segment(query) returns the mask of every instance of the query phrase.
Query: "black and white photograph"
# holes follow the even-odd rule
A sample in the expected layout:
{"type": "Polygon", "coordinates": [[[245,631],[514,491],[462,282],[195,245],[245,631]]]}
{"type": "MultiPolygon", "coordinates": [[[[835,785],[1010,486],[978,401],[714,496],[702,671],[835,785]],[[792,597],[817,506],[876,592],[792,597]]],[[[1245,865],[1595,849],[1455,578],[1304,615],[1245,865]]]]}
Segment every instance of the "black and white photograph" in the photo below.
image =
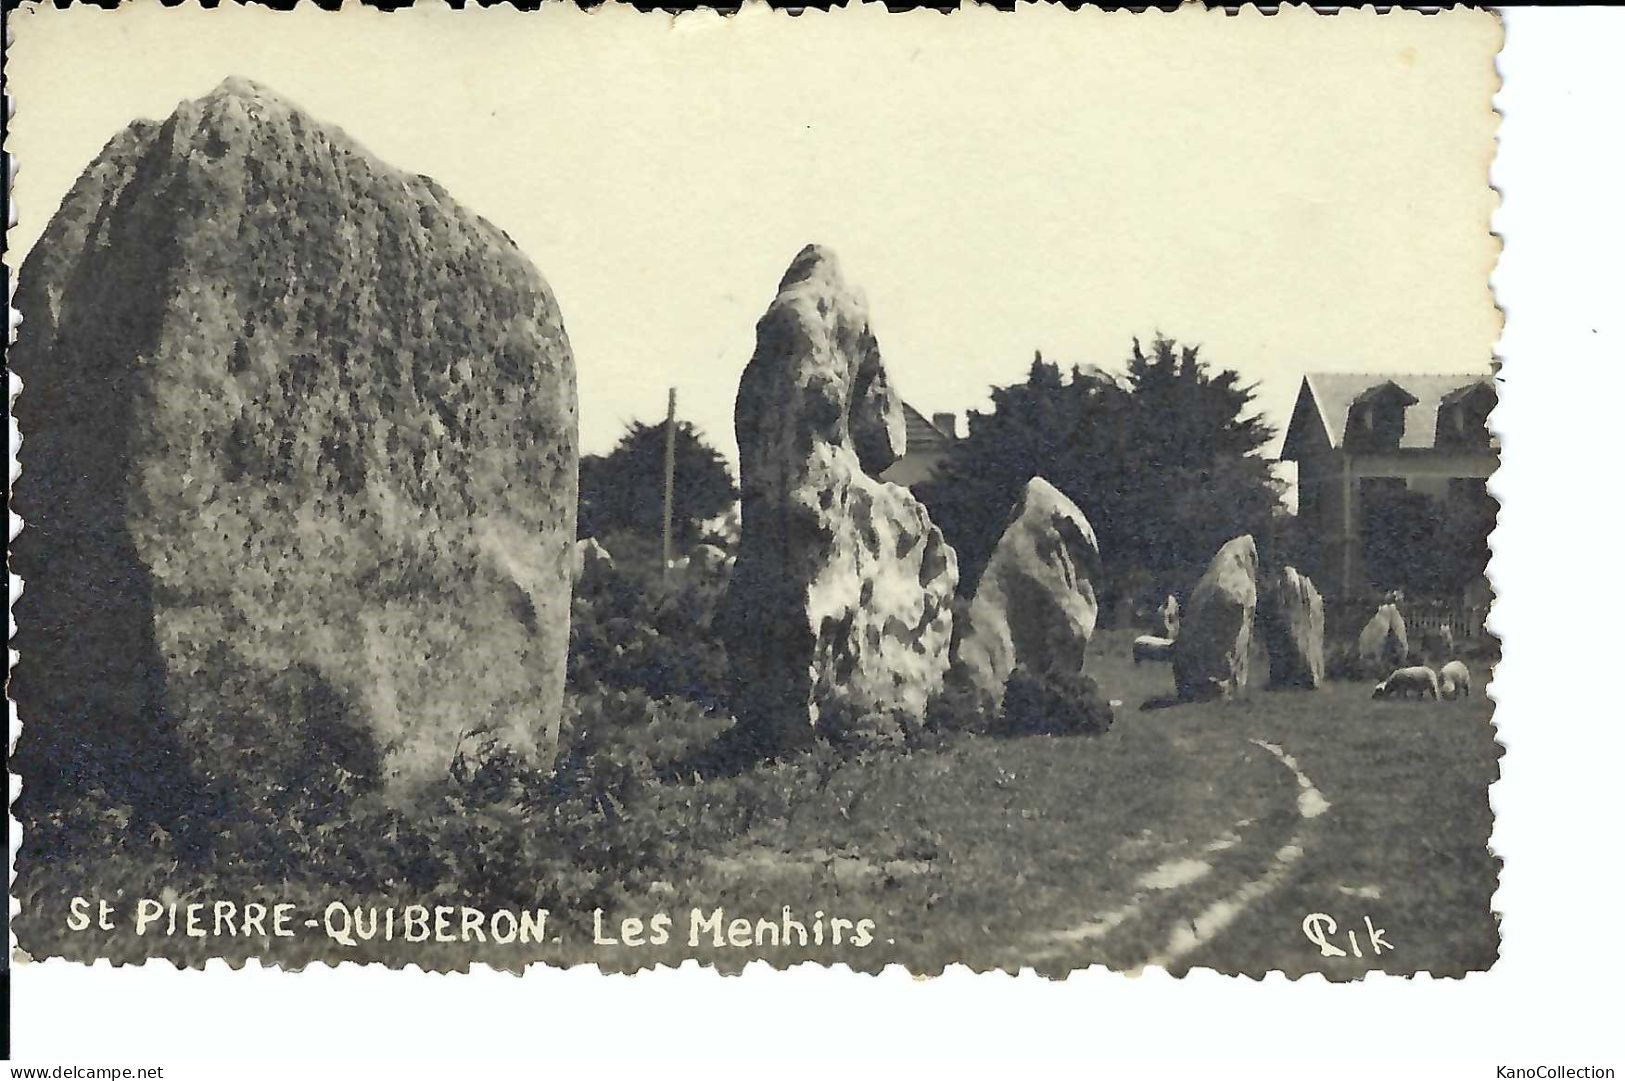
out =
{"type": "MultiPolygon", "coordinates": [[[[54,151],[99,144],[39,227],[18,276],[19,576],[17,620],[18,946],[32,957],[376,961],[436,968],[588,963],[626,971],[693,957],[727,971],[754,959],[1065,972],[1078,967],[1461,975],[1496,959],[1489,800],[1498,754],[1486,690],[1496,657],[1487,578],[1496,315],[1487,286],[1492,15],[1370,21],[1369,41],[1336,38],[1349,75],[1396,95],[1427,81],[1445,128],[1396,112],[1379,129],[1218,103],[1225,154],[1207,153],[1188,109],[1189,138],[1146,144],[1096,88],[1129,44],[1155,49],[1179,21],[1054,43],[1051,62],[1100,47],[1050,126],[1099,131],[1091,154],[1016,159],[1033,135],[965,84],[960,131],[910,134],[838,109],[840,95],[768,101],[729,120],[740,159],[681,127],[682,102],[652,103],[668,73],[633,69],[609,100],[668,136],[653,149],[606,118],[568,122],[544,187],[610,188],[618,208],[504,185],[460,200],[478,141],[396,156],[387,101],[336,101],[315,57],[196,80],[232,57],[206,46],[140,74],[173,104],[100,130],[52,96],[54,151]],[[1376,254],[1352,236],[1413,233],[1414,257],[1354,286],[1376,254]],[[1229,220],[1200,237],[1179,222],[1198,190],[1227,203],[1229,220]],[[1370,182],[1373,148],[1429,200],[1397,203],[1370,182]],[[901,201],[885,184],[926,157],[942,190],[901,201]],[[1308,172],[1337,167],[1359,186],[1290,199],[1308,172]],[[1260,173],[1243,141],[1290,149],[1289,170],[1260,173]],[[731,172],[733,188],[673,207],[672,191],[706,187],[731,172]],[[1128,230],[1139,253],[1113,265],[1105,240],[1128,230]],[[1215,234],[1252,236],[1248,250],[1222,252],[1215,234]]],[[[801,35],[779,33],[711,79],[740,89],[801,35]]],[[[513,132],[494,170],[539,160],[546,123],[513,132]]],[[[1218,44],[1257,64],[1286,56],[1239,22],[1218,44]]],[[[864,73],[903,101],[934,80],[926,56],[920,74],[864,73]]],[[[1334,89],[1293,60],[1268,71],[1300,94],[1334,89]]]]}
{"type": "Polygon", "coordinates": [[[1497,678],[1506,583],[1491,569],[1509,372],[1492,275],[1501,18],[1495,11],[1073,11],[655,13],[549,5],[539,12],[174,10],[140,2],[106,11],[26,5],[11,17],[12,302],[12,964],[175,967],[226,984],[245,962],[295,976],[327,965],[450,974],[570,969],[711,979],[813,963],[847,973],[1119,982],[1153,972],[1344,984],[1391,976],[1472,982],[1501,957],[1497,678]]]}

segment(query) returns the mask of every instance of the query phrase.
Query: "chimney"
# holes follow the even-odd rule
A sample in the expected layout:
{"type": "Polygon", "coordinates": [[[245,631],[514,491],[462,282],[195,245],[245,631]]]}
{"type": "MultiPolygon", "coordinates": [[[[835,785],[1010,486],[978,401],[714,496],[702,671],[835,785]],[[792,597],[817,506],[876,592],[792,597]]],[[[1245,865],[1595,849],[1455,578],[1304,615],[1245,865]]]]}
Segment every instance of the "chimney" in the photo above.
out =
{"type": "Polygon", "coordinates": [[[952,412],[938,412],[931,415],[932,424],[944,435],[950,439],[957,439],[957,414],[952,412]]]}

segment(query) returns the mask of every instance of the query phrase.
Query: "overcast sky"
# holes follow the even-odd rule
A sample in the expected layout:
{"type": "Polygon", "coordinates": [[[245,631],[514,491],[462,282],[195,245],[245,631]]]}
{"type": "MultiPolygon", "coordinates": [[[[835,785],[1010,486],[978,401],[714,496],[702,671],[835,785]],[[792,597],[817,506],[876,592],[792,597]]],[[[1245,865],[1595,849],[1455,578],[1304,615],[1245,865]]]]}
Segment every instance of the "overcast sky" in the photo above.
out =
{"type": "Polygon", "coordinates": [[[788,261],[808,241],[833,247],[850,282],[866,292],[884,360],[903,396],[926,413],[984,406],[988,385],[1019,379],[1037,348],[1056,361],[1119,366],[1133,337],[1162,333],[1202,345],[1204,358],[1258,381],[1263,412],[1283,427],[1303,370],[1482,371],[1500,326],[1486,282],[1498,246],[1488,233],[1497,22],[1483,13],[1312,16],[1071,14],[1059,9],[890,16],[881,11],[670,18],[615,11],[518,16],[510,12],[167,10],[145,4],[111,13],[85,7],[17,15],[8,73],[17,109],[9,146],[19,165],[13,263],[34,241],[70,184],[113,134],[136,117],[160,118],[235,73],[259,81],[404,170],[434,175],[454,197],[508,231],[541,269],[558,298],[578,364],[583,450],[606,450],[628,420],[662,416],[667,386],[678,387],[680,410],[732,457],[732,399],[760,317],[788,261]]]}

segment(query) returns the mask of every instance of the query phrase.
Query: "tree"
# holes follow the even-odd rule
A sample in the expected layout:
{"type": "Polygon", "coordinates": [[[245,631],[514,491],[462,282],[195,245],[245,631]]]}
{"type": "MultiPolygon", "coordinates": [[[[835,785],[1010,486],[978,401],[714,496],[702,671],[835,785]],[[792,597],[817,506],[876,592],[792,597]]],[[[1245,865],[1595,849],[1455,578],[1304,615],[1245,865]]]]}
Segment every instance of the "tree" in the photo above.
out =
{"type": "MultiPolygon", "coordinates": [[[[580,463],[580,501],[578,535],[602,537],[618,533],[631,533],[658,546],[661,531],[666,429],[665,422],[649,425],[634,420],[609,454],[584,456],[580,463]]],[[[726,462],[718,451],[705,442],[688,421],[676,423],[673,517],[673,538],[681,548],[697,542],[703,522],[727,511],[739,495],[726,462]]]]}
{"type": "Polygon", "coordinates": [[[1068,376],[1037,354],[1024,382],[992,389],[993,411],[970,414],[968,438],[960,442],[942,474],[918,493],[959,555],[962,590],[971,591],[1005,524],[1005,515],[1031,476],[1043,476],[1079,505],[1093,525],[1101,546],[1108,596],[1124,581],[1150,581],[1157,591],[1188,586],[1223,542],[1242,533],[1269,536],[1282,491],[1259,452],[1275,433],[1251,408],[1255,392],[1233,370],[1212,371],[1199,357],[1198,347],[1181,347],[1159,336],[1148,353],[1136,339],[1121,379],[1075,367],[1068,376]]]}
{"type": "Polygon", "coordinates": [[[1379,591],[1400,590],[1413,594],[1428,595],[1438,592],[1440,575],[1439,558],[1440,507],[1425,494],[1408,490],[1403,479],[1381,478],[1382,484],[1367,483],[1361,494],[1363,509],[1361,543],[1365,576],[1379,591]]]}
{"type": "Polygon", "coordinates": [[[1460,593],[1486,572],[1490,554],[1489,537],[1496,527],[1499,506],[1482,481],[1462,481],[1445,501],[1439,528],[1440,563],[1438,584],[1441,592],[1460,593]]]}
{"type": "Polygon", "coordinates": [[[1480,482],[1465,481],[1441,499],[1405,489],[1403,481],[1394,481],[1393,490],[1366,498],[1362,542],[1367,579],[1380,590],[1397,588],[1418,596],[1458,595],[1485,572],[1490,553],[1487,540],[1495,525],[1497,505],[1480,482]]]}

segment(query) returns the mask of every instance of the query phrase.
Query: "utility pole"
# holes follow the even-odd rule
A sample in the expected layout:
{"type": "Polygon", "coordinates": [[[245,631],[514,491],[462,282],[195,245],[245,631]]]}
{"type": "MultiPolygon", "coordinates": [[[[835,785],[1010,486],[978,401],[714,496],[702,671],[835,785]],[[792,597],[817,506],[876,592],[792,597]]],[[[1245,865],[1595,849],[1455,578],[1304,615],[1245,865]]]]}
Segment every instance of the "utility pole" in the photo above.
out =
{"type": "Polygon", "coordinates": [[[669,389],[664,462],[664,481],[662,527],[662,575],[669,573],[673,563],[672,531],[674,507],[675,457],[676,437],[676,388],[669,389]]]}

